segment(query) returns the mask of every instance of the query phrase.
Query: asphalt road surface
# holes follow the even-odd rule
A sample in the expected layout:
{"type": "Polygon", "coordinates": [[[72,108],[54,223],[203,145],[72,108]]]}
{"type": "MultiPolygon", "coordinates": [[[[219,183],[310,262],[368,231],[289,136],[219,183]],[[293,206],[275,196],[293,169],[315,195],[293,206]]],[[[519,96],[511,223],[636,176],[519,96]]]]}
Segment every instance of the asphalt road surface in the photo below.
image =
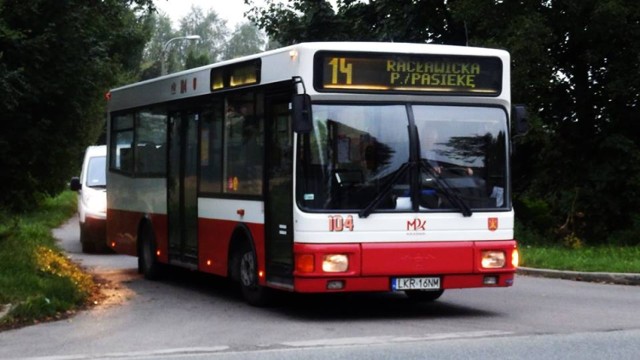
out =
{"type": "Polygon", "coordinates": [[[362,294],[342,296],[317,296],[285,295],[277,306],[269,308],[255,308],[244,303],[236,288],[219,278],[177,270],[160,282],[151,282],[143,279],[136,273],[136,258],[118,255],[81,255],[76,218],[54,232],[61,244],[75,260],[112,282],[106,288],[107,298],[95,307],[66,320],[30,326],[0,333],[0,359],[44,359],[48,360],[97,359],[370,359],[640,359],[640,287],[518,276],[512,288],[457,290],[447,291],[437,302],[424,304],[410,302],[402,294],[362,294]]]}

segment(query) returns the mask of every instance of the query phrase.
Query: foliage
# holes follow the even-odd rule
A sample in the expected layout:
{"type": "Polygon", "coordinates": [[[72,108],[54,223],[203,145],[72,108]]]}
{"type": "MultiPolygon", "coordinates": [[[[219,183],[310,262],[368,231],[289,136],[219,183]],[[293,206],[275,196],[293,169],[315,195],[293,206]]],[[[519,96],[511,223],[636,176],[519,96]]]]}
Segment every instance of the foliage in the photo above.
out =
{"type": "Polygon", "coordinates": [[[68,219],[76,209],[76,194],[67,190],[59,196],[45,199],[39,210],[18,215],[4,211],[0,220],[0,304],[12,304],[11,310],[7,317],[3,318],[0,327],[9,326],[45,318],[57,318],[76,308],[85,304],[94,287],[93,280],[74,264],[57,249],[51,234],[51,229],[58,226],[68,219]]]}
{"type": "Polygon", "coordinates": [[[257,7],[252,0],[244,0],[254,8],[248,16],[271,37],[284,45],[307,41],[349,40],[410,42],[481,46],[507,49],[512,55],[512,101],[528,105],[532,129],[527,136],[516,140],[512,171],[516,213],[521,225],[519,231],[554,243],[575,246],[608,243],[640,244],[640,138],[639,104],[640,90],[640,2],[632,0],[500,1],[470,0],[373,0],[366,2],[354,0],[339,0],[335,9],[325,0],[290,0],[285,2],[267,0],[265,6],[257,7]]]}
{"type": "Polygon", "coordinates": [[[292,44],[306,41],[333,40],[346,40],[348,24],[344,23],[341,18],[336,15],[329,2],[324,0],[300,0],[290,1],[286,4],[282,2],[273,0],[267,0],[264,8],[256,7],[253,0],[245,0],[245,4],[253,6],[248,18],[259,27],[265,30],[269,37],[283,44],[292,44]]]}
{"type": "Polygon", "coordinates": [[[180,27],[179,32],[182,36],[187,35],[198,35],[202,38],[196,42],[182,42],[175,44],[174,49],[179,49],[178,56],[184,59],[187,57],[179,55],[195,51],[206,54],[209,63],[221,60],[221,58],[225,44],[225,40],[229,33],[225,20],[221,19],[215,11],[210,10],[205,14],[199,7],[192,7],[191,12],[180,21],[180,27]]]}
{"type": "Polygon", "coordinates": [[[159,76],[161,71],[160,64],[163,58],[167,67],[167,73],[193,68],[224,60],[246,55],[257,53],[264,50],[265,42],[261,33],[256,27],[248,23],[240,24],[233,33],[228,29],[227,23],[213,10],[204,11],[196,6],[192,6],[191,11],[179,21],[179,28],[174,31],[169,16],[161,12],[152,15],[153,34],[145,49],[142,67],[143,71],[142,79],[149,79],[159,76]],[[201,39],[196,41],[178,40],[167,43],[170,39],[183,37],[189,35],[199,35],[201,39]]]}
{"type": "Polygon", "coordinates": [[[249,18],[267,33],[269,37],[283,44],[290,44],[313,41],[365,41],[426,42],[456,44],[464,44],[466,41],[464,24],[454,19],[447,6],[448,0],[417,1],[413,0],[378,0],[366,2],[355,0],[339,0],[335,10],[329,0],[290,0],[286,2],[275,0],[266,0],[263,7],[256,6],[255,0],[245,0],[245,3],[253,7],[249,14],[249,18]]]}
{"type": "MultiPolygon", "coordinates": [[[[620,240],[619,234],[625,233],[626,242],[634,238],[628,232],[636,233],[634,245],[640,244],[640,233],[633,219],[638,217],[640,202],[640,126],[637,121],[640,78],[636,75],[640,60],[640,4],[634,1],[616,0],[601,1],[525,2],[506,2],[490,5],[480,0],[468,0],[455,3],[456,16],[467,22],[471,44],[500,46],[509,49],[513,57],[514,100],[526,102],[538,119],[533,133],[521,143],[514,159],[517,195],[521,199],[538,199],[548,205],[549,215],[545,224],[539,223],[534,226],[539,231],[549,233],[556,242],[585,243],[606,243],[620,240]],[[495,11],[497,17],[511,20],[499,26],[492,19],[475,15],[488,10],[495,11]]],[[[516,207],[517,213],[522,210],[527,214],[528,208],[516,207]]],[[[531,221],[519,215],[523,222],[531,221]]]]}
{"type": "Polygon", "coordinates": [[[152,0],[113,0],[95,1],[71,0],[62,2],[41,0],[24,1],[4,0],[0,5],[0,106],[0,184],[4,190],[0,195],[0,206],[23,210],[29,208],[47,196],[61,192],[70,177],[78,171],[81,156],[86,146],[96,141],[104,126],[105,94],[108,89],[135,76],[148,34],[145,15],[152,7],[152,0]]]}
{"type": "Polygon", "coordinates": [[[265,48],[266,42],[263,35],[260,32],[255,26],[249,23],[245,23],[238,26],[229,39],[226,44],[223,55],[223,59],[231,59],[259,52],[265,48]]]}

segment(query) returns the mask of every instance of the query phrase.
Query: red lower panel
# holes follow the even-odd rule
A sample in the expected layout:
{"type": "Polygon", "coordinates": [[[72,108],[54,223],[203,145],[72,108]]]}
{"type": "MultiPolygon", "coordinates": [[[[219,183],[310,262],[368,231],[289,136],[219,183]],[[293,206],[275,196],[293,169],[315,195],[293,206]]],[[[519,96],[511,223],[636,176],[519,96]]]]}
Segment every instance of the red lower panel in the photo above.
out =
{"type": "Polygon", "coordinates": [[[237,224],[236,222],[205,219],[199,219],[198,235],[199,241],[198,247],[199,257],[199,267],[202,271],[223,276],[227,276],[227,255],[229,247],[229,240],[237,224]]]}
{"type": "Polygon", "coordinates": [[[162,263],[168,263],[168,250],[169,246],[168,241],[168,219],[167,215],[161,214],[151,214],[148,215],[153,227],[155,235],[157,248],[160,252],[158,256],[158,260],[162,263]]]}
{"type": "Polygon", "coordinates": [[[143,214],[136,212],[111,209],[107,209],[107,241],[109,246],[117,253],[126,254],[136,256],[138,251],[136,247],[138,226],[143,215],[143,214]]]}
{"type": "MultiPolygon", "coordinates": [[[[294,288],[296,292],[309,293],[338,292],[374,292],[378,291],[382,292],[391,291],[391,277],[358,277],[352,278],[348,277],[302,278],[299,277],[294,280],[294,288]],[[339,280],[344,282],[344,288],[340,290],[328,290],[327,282],[339,280]]],[[[483,287],[507,287],[513,285],[514,274],[510,273],[506,274],[500,274],[453,275],[442,275],[442,289],[449,289],[476,288],[483,287]],[[484,280],[486,276],[496,276],[499,282],[495,285],[484,285],[484,280]]]]}
{"type": "Polygon", "coordinates": [[[296,266],[297,270],[294,274],[294,291],[305,292],[360,291],[390,291],[392,277],[413,277],[434,276],[442,278],[442,289],[486,287],[504,287],[513,285],[515,269],[511,264],[511,252],[517,247],[514,240],[508,241],[470,242],[404,243],[325,244],[295,244],[294,249],[295,258],[308,260],[311,256],[314,260],[314,266],[296,266]],[[329,254],[346,254],[349,258],[349,268],[345,273],[327,273],[322,271],[322,263],[324,256],[329,254]],[[503,269],[484,269],[480,267],[481,253],[485,250],[500,250],[505,252],[507,264],[503,269]],[[344,281],[344,288],[340,290],[328,290],[328,282],[334,280],[344,281]],[[484,285],[485,277],[495,277],[496,281],[495,285],[484,285]]]}
{"type": "MultiPolygon", "coordinates": [[[[294,273],[294,292],[332,292],[327,287],[328,281],[339,280],[344,283],[344,288],[336,291],[390,291],[391,277],[436,276],[442,278],[442,289],[485,287],[484,280],[487,276],[495,276],[498,282],[492,286],[505,287],[513,284],[515,270],[510,264],[503,269],[490,270],[480,268],[481,253],[485,250],[503,250],[507,256],[507,264],[511,263],[511,252],[517,247],[515,241],[474,242],[406,243],[323,244],[294,244],[295,259],[305,259],[307,265],[298,267],[294,273]],[[346,254],[349,259],[349,267],[345,273],[327,273],[322,270],[323,257],[330,254],[346,254]]],[[[139,223],[146,215],[155,230],[160,262],[168,262],[167,216],[109,209],[107,216],[107,242],[117,252],[137,256],[137,235],[139,223]]],[[[200,219],[198,225],[199,270],[223,276],[228,276],[228,257],[230,241],[240,224],[235,221],[200,219]]],[[[254,241],[261,284],[265,286],[265,244],[263,224],[244,224],[254,241]]]]}
{"type": "Polygon", "coordinates": [[[444,276],[442,285],[443,289],[458,289],[467,288],[490,287],[507,287],[513,285],[514,277],[514,273],[499,273],[495,274],[487,273],[489,274],[469,275],[448,275],[444,276]],[[489,276],[495,276],[497,279],[497,285],[484,285],[484,279],[489,276]]]}
{"type": "Polygon", "coordinates": [[[160,252],[158,259],[164,263],[168,262],[167,216],[163,214],[146,214],[139,212],[111,209],[107,209],[107,241],[109,246],[118,253],[137,256],[137,244],[138,228],[145,215],[151,224],[155,233],[157,248],[160,252]]]}
{"type": "MultiPolygon", "coordinates": [[[[238,227],[239,223],[236,221],[232,221],[205,219],[200,218],[199,221],[198,235],[199,241],[198,249],[199,253],[199,269],[204,272],[210,273],[222,276],[227,276],[228,272],[228,260],[230,241],[234,232],[238,227]]],[[[250,234],[253,239],[258,263],[258,270],[264,274],[265,262],[264,225],[258,224],[244,223],[250,234]]],[[[265,281],[263,276],[260,281],[265,281]]]]}
{"type": "MultiPolygon", "coordinates": [[[[137,256],[137,245],[138,228],[145,215],[151,223],[155,232],[157,248],[159,252],[158,260],[163,263],[168,263],[168,217],[163,214],[145,214],[138,212],[108,209],[107,237],[109,246],[119,253],[137,256]]],[[[231,239],[234,231],[238,228],[239,222],[207,219],[199,219],[198,226],[198,266],[200,271],[219,275],[226,276],[228,271],[228,253],[231,239]]],[[[265,260],[264,225],[244,223],[253,239],[258,263],[258,270],[264,274],[265,260]]],[[[264,276],[260,279],[264,284],[264,276]]]]}
{"type": "Polygon", "coordinates": [[[472,273],[474,266],[473,242],[448,242],[444,243],[362,243],[362,275],[367,276],[386,275],[390,274],[401,275],[414,275],[444,273],[472,273]]]}

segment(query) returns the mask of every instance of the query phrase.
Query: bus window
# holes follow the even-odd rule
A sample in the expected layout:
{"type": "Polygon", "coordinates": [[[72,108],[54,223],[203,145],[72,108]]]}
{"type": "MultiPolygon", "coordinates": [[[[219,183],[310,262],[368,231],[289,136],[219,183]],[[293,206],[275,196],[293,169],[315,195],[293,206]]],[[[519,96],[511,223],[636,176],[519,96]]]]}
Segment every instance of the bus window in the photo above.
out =
{"type": "Polygon", "coordinates": [[[166,149],[167,127],[167,116],[163,113],[155,113],[151,111],[142,111],[138,113],[138,122],[136,128],[136,175],[164,175],[166,172],[166,149]]]}
{"type": "MultiPolygon", "coordinates": [[[[307,144],[300,147],[298,173],[301,185],[298,198],[303,208],[311,209],[358,210],[365,208],[401,166],[409,160],[408,118],[405,105],[313,105],[314,131],[309,135],[307,144]],[[304,159],[308,152],[310,159],[304,159]]],[[[384,201],[381,209],[391,210],[396,209],[395,198],[408,190],[408,179],[403,179],[394,185],[396,190],[384,201]]]]}
{"type": "Polygon", "coordinates": [[[112,135],[110,151],[110,166],[112,169],[131,174],[133,173],[133,133],[134,119],[133,114],[124,114],[126,115],[114,116],[112,119],[112,135]]]}
{"type": "Polygon", "coordinates": [[[200,181],[200,191],[207,193],[221,193],[223,185],[222,168],[222,159],[223,143],[222,138],[223,134],[222,127],[224,123],[224,107],[222,102],[214,104],[211,108],[204,111],[200,136],[201,140],[200,157],[201,176],[200,181]]]}
{"type": "MultiPolygon", "coordinates": [[[[507,183],[506,168],[507,149],[506,132],[507,126],[506,113],[501,109],[452,106],[412,106],[421,144],[421,157],[428,162],[434,174],[424,173],[421,179],[428,179],[434,176],[441,178],[460,195],[463,200],[472,208],[505,208],[508,200],[504,198],[507,183]]],[[[452,204],[432,196],[423,195],[421,206],[427,208],[454,208],[452,204]]],[[[430,185],[425,185],[422,194],[428,194],[430,185]]]]}
{"type": "Polygon", "coordinates": [[[264,144],[264,133],[262,117],[262,104],[257,102],[254,92],[226,97],[225,112],[224,170],[223,172],[226,183],[224,187],[224,192],[232,194],[253,195],[260,195],[262,190],[264,144]]]}

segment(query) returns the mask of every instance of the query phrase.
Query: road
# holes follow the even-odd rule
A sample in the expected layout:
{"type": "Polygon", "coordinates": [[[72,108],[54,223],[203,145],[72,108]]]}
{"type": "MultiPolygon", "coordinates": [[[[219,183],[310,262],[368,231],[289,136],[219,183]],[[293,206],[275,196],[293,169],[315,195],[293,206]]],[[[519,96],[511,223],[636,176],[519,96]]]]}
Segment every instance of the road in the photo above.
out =
{"type": "Polygon", "coordinates": [[[244,303],[236,289],[221,279],[177,270],[161,283],[143,280],[136,272],[136,258],[117,255],[85,255],[80,253],[76,220],[72,220],[54,233],[74,259],[115,283],[104,302],[67,320],[36,325],[0,333],[0,359],[256,359],[497,359],[637,359],[640,353],[640,287],[518,276],[514,288],[447,291],[436,303],[415,304],[398,294],[364,294],[345,296],[284,296],[279,305],[271,308],[254,308],[244,303]]]}

